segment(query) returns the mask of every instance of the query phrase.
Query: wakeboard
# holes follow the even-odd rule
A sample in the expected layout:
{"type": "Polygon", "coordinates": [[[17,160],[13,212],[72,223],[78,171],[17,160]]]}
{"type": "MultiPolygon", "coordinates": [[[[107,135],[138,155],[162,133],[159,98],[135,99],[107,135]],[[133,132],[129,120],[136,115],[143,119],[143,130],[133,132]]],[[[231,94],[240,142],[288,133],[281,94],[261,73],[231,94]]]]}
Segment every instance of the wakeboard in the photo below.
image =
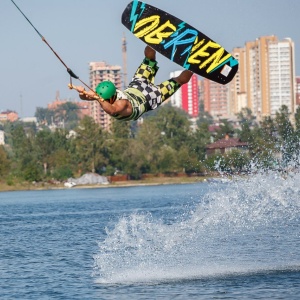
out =
{"type": "Polygon", "coordinates": [[[189,70],[201,76],[221,84],[227,84],[233,79],[238,69],[238,61],[220,45],[198,30],[187,23],[172,15],[160,9],[140,1],[135,0],[129,3],[122,14],[122,24],[138,38],[161,54],[184,68],[189,70]]]}

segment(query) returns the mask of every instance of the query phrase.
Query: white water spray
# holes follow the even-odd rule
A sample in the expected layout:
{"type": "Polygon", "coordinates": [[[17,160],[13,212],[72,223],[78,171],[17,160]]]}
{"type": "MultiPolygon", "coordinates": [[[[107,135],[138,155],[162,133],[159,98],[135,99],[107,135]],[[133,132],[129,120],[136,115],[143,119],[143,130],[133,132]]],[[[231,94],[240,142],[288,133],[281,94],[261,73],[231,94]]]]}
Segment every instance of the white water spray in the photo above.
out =
{"type": "MultiPolygon", "coordinates": [[[[288,254],[286,250],[290,243],[299,243],[299,235],[300,197],[300,173],[295,173],[285,178],[274,171],[267,174],[260,173],[247,178],[233,181],[227,184],[211,184],[209,193],[199,198],[199,202],[194,209],[186,212],[178,221],[168,224],[161,219],[154,218],[150,213],[141,214],[135,213],[121,218],[111,230],[107,229],[107,236],[104,241],[99,243],[99,252],[95,257],[95,275],[99,283],[108,283],[150,282],[196,278],[234,273],[255,272],[261,270],[270,270],[284,268],[300,268],[300,255],[292,251],[288,254]]],[[[200,190],[199,185],[194,186],[200,190]]]]}

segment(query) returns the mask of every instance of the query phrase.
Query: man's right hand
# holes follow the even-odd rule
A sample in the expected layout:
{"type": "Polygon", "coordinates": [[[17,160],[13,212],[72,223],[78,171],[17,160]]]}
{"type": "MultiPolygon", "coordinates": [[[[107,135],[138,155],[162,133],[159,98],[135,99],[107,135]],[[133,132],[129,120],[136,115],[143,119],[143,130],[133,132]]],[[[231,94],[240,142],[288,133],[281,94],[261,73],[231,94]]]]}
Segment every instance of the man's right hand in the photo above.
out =
{"type": "Polygon", "coordinates": [[[99,100],[99,97],[95,92],[91,91],[86,91],[84,87],[80,86],[75,86],[70,84],[68,85],[70,89],[76,89],[74,90],[78,91],[80,99],[85,100],[91,101],[98,100],[99,100]]]}

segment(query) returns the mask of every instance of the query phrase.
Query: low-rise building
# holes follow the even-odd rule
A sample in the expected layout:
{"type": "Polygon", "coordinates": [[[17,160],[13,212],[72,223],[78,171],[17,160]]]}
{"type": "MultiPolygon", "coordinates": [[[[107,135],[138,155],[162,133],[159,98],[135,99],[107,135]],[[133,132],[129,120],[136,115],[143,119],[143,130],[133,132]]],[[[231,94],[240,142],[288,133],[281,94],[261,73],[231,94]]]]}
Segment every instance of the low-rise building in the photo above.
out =
{"type": "Polygon", "coordinates": [[[231,138],[227,135],[226,134],[225,138],[221,139],[206,146],[206,155],[207,157],[215,154],[220,154],[224,155],[224,154],[228,153],[234,149],[237,149],[246,152],[248,152],[248,144],[247,142],[243,142],[238,138],[231,138]]]}
{"type": "Polygon", "coordinates": [[[18,114],[14,111],[7,110],[7,111],[0,112],[0,122],[14,122],[18,120],[19,118],[18,114]]]}

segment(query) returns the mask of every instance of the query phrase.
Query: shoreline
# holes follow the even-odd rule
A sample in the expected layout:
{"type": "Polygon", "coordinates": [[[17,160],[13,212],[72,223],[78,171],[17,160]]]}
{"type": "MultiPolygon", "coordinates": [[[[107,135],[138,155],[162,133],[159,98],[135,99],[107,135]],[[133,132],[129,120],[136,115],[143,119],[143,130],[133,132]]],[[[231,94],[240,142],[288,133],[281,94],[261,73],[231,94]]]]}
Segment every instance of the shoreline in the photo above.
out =
{"type": "Polygon", "coordinates": [[[152,177],[148,179],[138,180],[130,180],[113,182],[108,184],[95,184],[81,185],[77,185],[73,187],[65,187],[63,182],[58,184],[45,182],[41,183],[27,183],[12,185],[8,185],[4,183],[0,183],[0,192],[21,191],[31,191],[52,190],[67,189],[65,190],[74,189],[104,188],[126,187],[143,186],[168,185],[177,184],[184,184],[199,183],[203,182],[212,177],[198,176],[193,177],[152,177]]]}

